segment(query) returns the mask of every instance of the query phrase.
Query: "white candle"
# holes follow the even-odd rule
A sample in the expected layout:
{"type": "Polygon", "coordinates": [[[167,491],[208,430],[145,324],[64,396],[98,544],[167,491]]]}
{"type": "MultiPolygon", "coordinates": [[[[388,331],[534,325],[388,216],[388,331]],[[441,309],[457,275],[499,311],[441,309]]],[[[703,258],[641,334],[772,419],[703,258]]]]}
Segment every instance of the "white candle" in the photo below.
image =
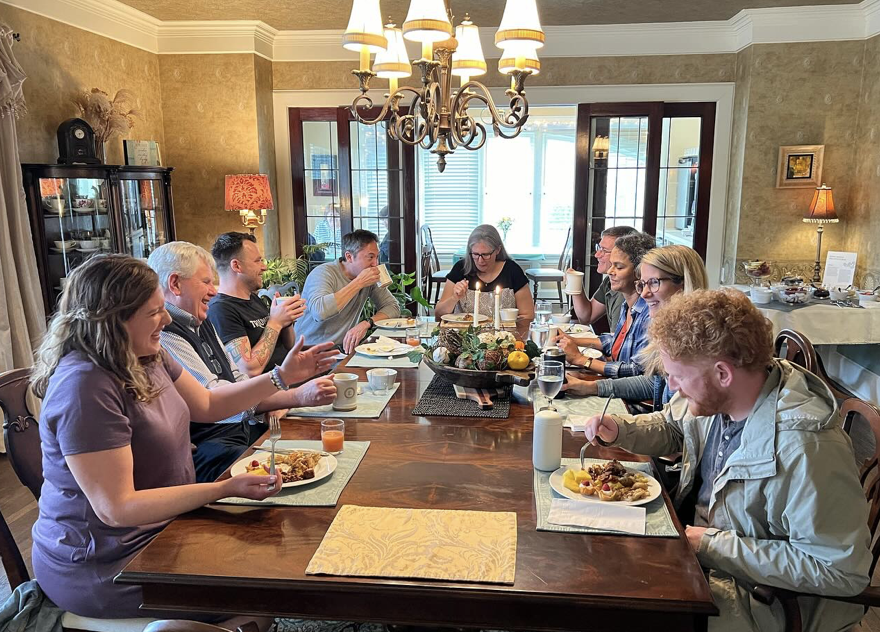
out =
{"type": "Polygon", "coordinates": [[[473,322],[475,326],[478,324],[479,319],[479,315],[480,293],[481,295],[480,286],[480,281],[476,282],[475,291],[474,307],[473,318],[473,322]]]}
{"type": "Polygon", "coordinates": [[[494,326],[495,330],[499,330],[502,328],[500,311],[501,307],[501,293],[502,289],[500,286],[496,286],[494,300],[494,326]]]}

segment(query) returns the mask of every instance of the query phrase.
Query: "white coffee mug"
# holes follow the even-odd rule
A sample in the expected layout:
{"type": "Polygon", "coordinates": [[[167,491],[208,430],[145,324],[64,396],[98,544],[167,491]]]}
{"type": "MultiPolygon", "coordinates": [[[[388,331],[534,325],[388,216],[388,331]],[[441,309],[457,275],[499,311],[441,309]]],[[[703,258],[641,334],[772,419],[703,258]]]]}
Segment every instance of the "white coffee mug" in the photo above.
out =
{"type": "Polygon", "coordinates": [[[333,380],[337,390],[337,394],[332,406],[333,410],[348,411],[355,410],[357,406],[358,375],[351,373],[338,373],[333,376],[333,380]]]}
{"type": "Polygon", "coordinates": [[[500,311],[502,321],[507,322],[511,322],[515,321],[518,317],[519,310],[516,308],[502,308],[500,311]]]}
{"type": "Polygon", "coordinates": [[[388,286],[392,283],[392,279],[385,265],[381,263],[377,268],[379,272],[379,280],[377,283],[378,287],[383,288],[388,286]]]}
{"type": "Polygon", "coordinates": [[[572,270],[566,272],[566,285],[565,289],[568,294],[578,294],[582,292],[583,288],[584,273],[582,272],[572,270]]]}
{"type": "Polygon", "coordinates": [[[371,389],[378,394],[385,394],[387,390],[393,388],[397,372],[396,370],[387,368],[377,368],[367,371],[367,377],[371,389]]]}

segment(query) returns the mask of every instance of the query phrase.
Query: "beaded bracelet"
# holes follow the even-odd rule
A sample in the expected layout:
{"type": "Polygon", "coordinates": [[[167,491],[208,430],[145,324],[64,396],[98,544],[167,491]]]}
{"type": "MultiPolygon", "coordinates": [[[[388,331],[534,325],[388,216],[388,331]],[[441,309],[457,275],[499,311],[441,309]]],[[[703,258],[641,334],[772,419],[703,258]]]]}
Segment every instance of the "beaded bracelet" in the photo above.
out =
{"type": "Polygon", "coordinates": [[[279,367],[275,366],[270,373],[270,378],[274,386],[279,390],[285,391],[289,390],[289,386],[285,383],[281,376],[279,367]]]}

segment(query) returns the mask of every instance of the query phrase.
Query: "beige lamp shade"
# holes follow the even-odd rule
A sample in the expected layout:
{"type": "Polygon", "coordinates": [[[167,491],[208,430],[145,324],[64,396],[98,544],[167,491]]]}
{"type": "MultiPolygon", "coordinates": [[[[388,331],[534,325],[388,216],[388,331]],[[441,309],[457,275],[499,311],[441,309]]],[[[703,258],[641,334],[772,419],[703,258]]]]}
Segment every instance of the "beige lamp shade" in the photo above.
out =
{"type": "Polygon", "coordinates": [[[529,45],[537,49],[544,45],[545,37],[540,22],[535,0],[507,0],[501,23],[495,37],[495,45],[505,50],[513,46],[529,45]]]}
{"type": "Polygon", "coordinates": [[[504,74],[509,74],[516,70],[518,59],[521,66],[520,70],[531,70],[533,76],[540,74],[541,64],[534,46],[519,45],[505,50],[502,58],[498,60],[498,71],[504,74]]]}
{"type": "Polygon", "coordinates": [[[452,57],[452,74],[458,76],[478,76],[486,73],[487,67],[480,40],[479,29],[476,25],[472,23],[466,14],[465,20],[457,27],[455,36],[458,43],[458,47],[452,57]]]}
{"type": "Polygon", "coordinates": [[[385,50],[388,44],[385,35],[380,10],[379,0],[354,0],[349,22],[342,39],[344,48],[359,53],[365,45],[371,53],[378,53],[385,50]]]}
{"type": "Polygon", "coordinates": [[[393,24],[387,24],[384,31],[388,44],[387,49],[377,53],[373,66],[373,71],[381,78],[402,78],[411,76],[412,68],[405,45],[402,31],[393,24]]]}
{"type": "Polygon", "coordinates": [[[446,12],[444,0],[411,0],[409,10],[403,26],[404,37],[409,40],[424,43],[440,42],[449,39],[453,34],[453,29],[446,12]]]}
{"type": "Polygon", "coordinates": [[[802,219],[806,223],[838,223],[839,219],[836,214],[833,200],[832,189],[824,184],[816,189],[808,210],[802,219]]]}
{"type": "Polygon", "coordinates": [[[226,175],[225,180],[225,209],[229,211],[258,210],[274,208],[268,176],[264,174],[238,174],[236,175],[226,175]]]}

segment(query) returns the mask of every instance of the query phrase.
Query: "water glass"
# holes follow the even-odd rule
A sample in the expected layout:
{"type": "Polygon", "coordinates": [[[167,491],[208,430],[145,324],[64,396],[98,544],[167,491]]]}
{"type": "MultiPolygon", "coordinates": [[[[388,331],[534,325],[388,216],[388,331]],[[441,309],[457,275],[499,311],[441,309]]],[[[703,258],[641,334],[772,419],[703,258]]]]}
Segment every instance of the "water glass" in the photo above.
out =
{"type": "Polygon", "coordinates": [[[538,322],[534,322],[530,324],[529,337],[541,350],[545,347],[549,338],[549,326],[538,322]]]}
{"type": "Polygon", "coordinates": [[[536,318],[538,323],[545,324],[549,323],[552,312],[551,303],[548,301],[540,300],[535,303],[536,307],[536,318]]]}
{"type": "Polygon", "coordinates": [[[557,361],[543,360],[538,368],[537,373],[538,384],[542,394],[546,396],[551,401],[560,391],[564,382],[564,363],[557,361]]]}
{"type": "Polygon", "coordinates": [[[320,422],[322,444],[324,451],[328,452],[335,455],[341,453],[344,447],[344,420],[340,419],[325,419],[320,422]]]}

